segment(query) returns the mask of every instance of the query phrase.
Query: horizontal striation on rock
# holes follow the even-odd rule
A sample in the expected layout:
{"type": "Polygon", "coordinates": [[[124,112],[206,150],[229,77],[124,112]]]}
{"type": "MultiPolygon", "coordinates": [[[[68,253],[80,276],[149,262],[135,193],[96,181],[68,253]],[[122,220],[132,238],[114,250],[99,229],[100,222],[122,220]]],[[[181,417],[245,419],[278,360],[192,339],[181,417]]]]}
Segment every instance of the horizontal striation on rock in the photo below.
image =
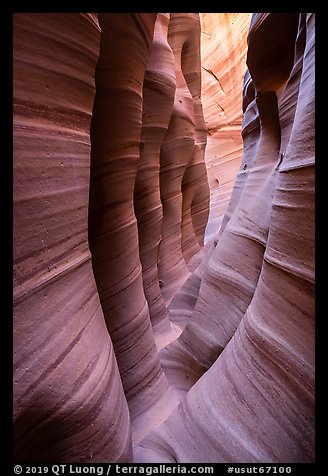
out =
{"type": "Polygon", "coordinates": [[[241,134],[242,112],[241,106],[242,96],[242,82],[246,67],[245,63],[247,50],[247,33],[251,17],[251,13],[200,13],[202,29],[202,90],[204,114],[208,131],[207,145],[205,157],[211,196],[210,214],[206,234],[207,241],[214,236],[219,227],[229,202],[235,178],[240,165],[243,149],[241,134]]]}
{"type": "Polygon", "coordinates": [[[261,268],[269,226],[274,180],[280,145],[280,130],[276,94],[271,92],[257,98],[256,102],[261,122],[261,131],[256,154],[250,167],[249,174],[240,199],[239,205],[215,248],[204,273],[194,311],[180,337],[163,351],[165,355],[164,366],[172,367],[183,376],[187,373],[190,366],[193,370],[193,375],[198,377],[208,369],[228,343],[239,324],[254,294],[261,268]],[[188,369],[184,363],[188,357],[188,369]],[[242,252],[247,248],[247,253],[242,252]]]}
{"type": "Polygon", "coordinates": [[[183,204],[182,209],[182,250],[189,269],[193,270],[192,259],[203,246],[204,242],[205,229],[207,224],[209,211],[209,191],[208,180],[204,157],[207,140],[207,130],[204,117],[201,95],[201,28],[200,19],[198,13],[196,16],[189,14],[190,29],[182,48],[181,61],[182,71],[193,99],[193,104],[195,124],[195,146],[192,156],[184,173],[182,183],[183,204]]]}
{"type": "Polygon", "coordinates": [[[314,62],[315,58],[314,13],[201,14],[193,13],[83,13],[23,14],[14,14],[14,463],[100,462],[149,463],[305,463],[314,462],[314,62]]]}
{"type": "Polygon", "coordinates": [[[105,14],[98,14],[101,30],[100,51],[95,74],[96,89],[91,126],[91,161],[89,227],[89,238],[94,273],[107,326],[112,339],[123,385],[132,420],[151,407],[168,389],[168,384],[160,364],[152,330],[148,306],[143,289],[143,281],[138,242],[138,228],[134,210],[134,191],[139,155],[142,125],[143,85],[157,14],[105,14]]]}
{"type": "Polygon", "coordinates": [[[170,17],[170,13],[159,13],[155,25],[153,39],[144,78],[143,89],[143,109],[140,154],[134,192],[134,207],[138,223],[138,233],[140,256],[143,273],[143,285],[149,308],[150,318],[155,336],[155,340],[163,334],[171,334],[172,331],[165,302],[161,293],[158,271],[158,261],[163,215],[160,191],[160,156],[161,144],[168,128],[173,109],[176,84],[173,52],[167,40],[170,17]]]}
{"type": "Polygon", "coordinates": [[[142,462],[238,462],[297,463],[314,462],[314,180],[314,14],[296,14],[284,19],[285,28],[277,38],[286,61],[277,56],[263,56],[266,66],[261,65],[261,56],[254,57],[258,43],[264,55],[267,42],[272,47],[272,33],[278,29],[281,22],[280,14],[254,14],[249,35],[248,66],[244,87],[244,140],[249,142],[244,154],[245,175],[235,187],[231,217],[226,224],[206,265],[194,310],[179,338],[162,350],[162,362],[170,368],[169,379],[174,387],[183,384],[187,394],[165,422],[146,437],[135,451],[135,460],[142,462]],[[224,289],[226,301],[219,299],[224,289]],[[289,97],[289,122],[286,116],[289,97]],[[260,130],[255,122],[258,115],[260,130]]]}
{"type": "Polygon", "coordinates": [[[130,418],[111,340],[107,332],[91,265],[91,257],[88,245],[88,204],[90,149],[89,131],[94,93],[94,72],[98,54],[100,33],[97,18],[91,14],[14,14],[14,310],[14,428],[14,461],[31,463],[129,461],[132,456],[130,418]]]}
{"type": "Polygon", "coordinates": [[[175,66],[176,88],[173,109],[169,126],[161,146],[160,169],[160,185],[163,214],[162,233],[159,254],[159,277],[162,283],[161,288],[164,299],[168,305],[177,291],[182,286],[190,274],[187,264],[196,253],[201,250],[208,213],[208,187],[206,173],[204,166],[204,152],[206,141],[204,121],[200,99],[200,22],[198,14],[184,13],[171,13],[168,34],[168,41],[173,51],[175,66]],[[196,172],[200,175],[196,187],[194,178],[196,172]]]}

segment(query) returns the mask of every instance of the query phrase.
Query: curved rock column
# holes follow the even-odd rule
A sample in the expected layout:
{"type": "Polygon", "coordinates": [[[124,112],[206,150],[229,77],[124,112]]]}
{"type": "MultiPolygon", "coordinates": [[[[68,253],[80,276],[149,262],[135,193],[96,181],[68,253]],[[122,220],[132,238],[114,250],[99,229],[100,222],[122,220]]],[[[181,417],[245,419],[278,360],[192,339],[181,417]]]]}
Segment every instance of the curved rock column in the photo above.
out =
{"type": "Polygon", "coordinates": [[[183,47],[191,33],[191,29],[194,24],[193,18],[197,14],[184,14],[172,13],[170,19],[168,40],[174,54],[176,81],[176,90],[173,111],[168,129],[161,148],[160,188],[163,207],[162,239],[160,244],[159,267],[159,275],[162,282],[162,294],[168,305],[176,292],[190,275],[182,251],[182,233],[181,229],[182,219],[182,178],[194,151],[195,141],[195,125],[193,99],[182,71],[182,65],[183,47]]]}
{"type": "MultiPolygon", "coordinates": [[[[259,136],[259,124],[256,111],[254,83],[247,68],[244,79],[243,102],[243,123],[242,127],[243,147],[243,156],[239,171],[236,178],[234,187],[228,208],[223,218],[222,224],[219,232],[219,236],[222,234],[238,203],[247,178],[250,164],[253,159],[255,154],[259,136]]],[[[302,71],[303,57],[305,41],[305,14],[299,14],[299,24],[295,47],[294,65],[285,90],[278,95],[279,118],[281,125],[281,136],[280,159],[286,151],[286,147],[289,140],[295,114],[300,81],[300,76],[302,71]]]]}
{"type": "Polygon", "coordinates": [[[167,38],[170,17],[170,13],[159,13],[156,21],[153,40],[147,65],[143,87],[143,108],[140,155],[138,166],[134,195],[134,206],[138,223],[140,258],[143,270],[143,285],[149,308],[151,322],[155,336],[171,330],[171,328],[165,303],[161,293],[158,275],[158,267],[159,245],[161,237],[162,219],[163,215],[160,193],[160,148],[165,134],[168,128],[173,108],[175,92],[175,73],[173,53],[167,38]]]}
{"type": "Polygon", "coordinates": [[[260,136],[260,125],[258,111],[256,104],[255,95],[254,83],[247,68],[244,76],[243,95],[243,116],[242,125],[243,155],[239,170],[236,176],[234,185],[229,204],[223,218],[219,231],[216,235],[216,239],[219,239],[236,208],[240,199],[244,187],[247,180],[250,168],[255,156],[259,138],[260,136]]]}
{"type": "MultiPolygon", "coordinates": [[[[294,14],[282,20],[279,15],[269,16],[266,24],[259,30],[257,41],[250,37],[251,46],[247,56],[254,79],[256,101],[249,104],[249,118],[258,111],[260,122],[260,134],[255,153],[250,155],[251,163],[244,162],[243,168],[247,170],[247,179],[232,217],[220,237],[217,247],[209,261],[201,283],[199,295],[194,311],[183,332],[178,339],[162,351],[162,361],[170,381],[180,383],[187,374],[189,379],[184,385],[192,385],[202,373],[210,367],[224,348],[234,333],[250,303],[256,288],[262,264],[270,222],[273,191],[275,185],[276,167],[280,160],[280,127],[277,96],[275,91],[283,91],[293,67],[295,45],[298,23],[298,14],[294,14]],[[279,21],[285,21],[285,27],[276,40],[287,59],[282,62],[280,56],[272,53],[270,62],[263,47],[271,33],[279,21]]],[[[256,31],[256,17],[253,21],[256,31]]]]}
{"type": "MultiPolygon", "coordinates": [[[[238,326],[221,354],[207,372],[198,380],[166,422],[151,433],[141,444],[137,454],[139,461],[183,462],[225,462],[308,463],[314,461],[314,194],[314,14],[306,14],[306,39],[301,76],[295,114],[285,155],[276,159],[272,200],[267,209],[270,213],[269,229],[263,231],[267,235],[261,260],[254,260],[253,272],[258,265],[260,272],[254,294],[238,326]]],[[[278,152],[277,128],[268,129],[267,125],[277,123],[277,98],[287,90],[286,82],[292,75],[297,27],[302,28],[298,13],[282,19],[280,14],[256,14],[251,25],[249,57],[249,67],[257,92],[256,99],[261,121],[261,139],[258,147],[265,151],[264,130],[269,151],[278,152]],[[278,32],[275,46],[271,44],[274,32],[278,32]]],[[[243,233],[236,234],[239,216],[239,232],[252,231],[247,225],[255,226],[251,219],[269,197],[258,193],[259,209],[252,200],[249,209],[245,202],[243,217],[239,215],[241,208],[240,201],[225,230],[208,265],[215,271],[222,266],[218,259],[222,256],[223,240],[234,231],[237,243],[243,233]]],[[[267,174],[261,179],[261,160],[252,163],[254,185],[267,192],[267,174]]],[[[260,219],[256,224],[257,236],[248,235],[249,241],[260,238],[260,219]]],[[[232,281],[239,276],[227,269],[226,278],[232,281]]],[[[233,265],[233,257],[226,254],[226,266],[233,265]]],[[[231,304],[239,306],[237,293],[231,304]]],[[[244,187],[243,195],[251,178],[251,172],[244,187]]],[[[244,289],[250,286],[245,274],[244,289]]],[[[244,259],[248,258],[248,249],[246,245],[244,259]]],[[[265,169],[269,167],[269,162],[263,164],[265,169]]]]}
{"type": "Polygon", "coordinates": [[[106,328],[92,269],[87,235],[90,152],[89,130],[94,92],[94,74],[99,47],[100,34],[97,18],[94,14],[18,13],[14,15],[14,299],[14,449],[14,461],[18,463],[129,462],[132,454],[130,419],[112,344],[106,328]]]}
{"type": "Polygon", "coordinates": [[[200,287],[198,299],[193,313],[180,337],[163,351],[161,357],[169,379],[175,385],[189,387],[212,365],[235,332],[254,294],[261,268],[269,226],[275,172],[280,146],[280,130],[276,95],[273,91],[256,100],[261,124],[261,131],[256,156],[253,160],[247,181],[242,193],[240,204],[208,261],[200,287]]]}
{"type": "Polygon", "coordinates": [[[203,113],[201,98],[201,67],[200,46],[201,28],[199,15],[189,14],[190,30],[186,36],[182,50],[181,66],[183,74],[193,99],[195,126],[195,145],[193,154],[183,177],[182,185],[183,203],[182,226],[182,248],[185,259],[188,265],[193,256],[204,246],[204,238],[209,212],[209,188],[206,168],[204,160],[205,150],[207,139],[207,130],[203,113]]]}
{"type": "Polygon", "coordinates": [[[223,216],[226,212],[243,153],[243,144],[240,132],[242,127],[242,84],[246,67],[247,43],[247,34],[252,13],[200,13],[202,29],[202,99],[204,114],[208,131],[207,144],[205,157],[211,196],[210,214],[206,231],[206,241],[215,236],[222,222],[223,216]]]}
{"type": "Polygon", "coordinates": [[[132,420],[152,406],[169,387],[160,365],[152,331],[147,302],[144,293],[138,242],[138,229],[134,209],[134,189],[139,157],[143,102],[142,97],[144,77],[152,40],[155,22],[157,14],[149,13],[99,14],[101,33],[100,53],[96,69],[96,90],[91,127],[91,166],[89,236],[93,267],[106,323],[112,339],[132,420]]]}
{"type": "Polygon", "coordinates": [[[209,190],[206,167],[204,159],[207,132],[202,112],[202,108],[199,97],[198,101],[194,100],[194,104],[195,122],[196,126],[195,131],[195,145],[193,154],[183,177],[182,184],[183,203],[182,206],[182,249],[185,260],[190,270],[193,271],[197,262],[195,259],[196,255],[201,251],[204,245],[204,238],[209,212],[209,190]]]}

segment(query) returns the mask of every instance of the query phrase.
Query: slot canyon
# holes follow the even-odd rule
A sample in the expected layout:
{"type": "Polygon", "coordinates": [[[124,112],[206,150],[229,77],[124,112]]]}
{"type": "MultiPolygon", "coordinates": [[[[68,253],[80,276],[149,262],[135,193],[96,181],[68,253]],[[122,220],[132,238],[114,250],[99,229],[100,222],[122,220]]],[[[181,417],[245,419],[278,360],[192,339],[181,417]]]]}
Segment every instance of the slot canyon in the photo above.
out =
{"type": "Polygon", "coordinates": [[[13,34],[13,153],[13,288],[13,437],[14,463],[314,463],[314,304],[315,268],[314,264],[315,46],[315,13],[14,13],[13,34]]]}

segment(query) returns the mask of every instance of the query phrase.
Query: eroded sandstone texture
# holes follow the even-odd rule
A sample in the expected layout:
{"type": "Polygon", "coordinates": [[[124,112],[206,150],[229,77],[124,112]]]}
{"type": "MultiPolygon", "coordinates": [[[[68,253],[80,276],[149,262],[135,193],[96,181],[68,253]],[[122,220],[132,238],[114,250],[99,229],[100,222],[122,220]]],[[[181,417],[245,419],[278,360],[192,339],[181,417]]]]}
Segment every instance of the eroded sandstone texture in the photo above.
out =
{"type": "Polygon", "coordinates": [[[200,15],[184,13],[66,14],[14,14],[14,462],[54,463],[71,462],[313,462],[314,454],[314,14],[253,14],[249,30],[246,74],[243,83],[242,123],[243,156],[228,208],[219,231],[203,249],[205,228],[208,216],[209,190],[205,164],[206,129],[201,98],[200,15]]]}
{"type": "Polygon", "coordinates": [[[195,462],[310,462],[314,460],[314,165],[314,14],[254,14],[249,31],[247,61],[249,72],[245,75],[243,136],[245,144],[244,156],[230,203],[230,212],[219,235],[208,249],[209,258],[202,278],[195,308],[179,338],[163,349],[163,356],[172,382],[190,390],[167,420],[144,439],[136,453],[138,461],[195,462]]]}
{"type": "Polygon", "coordinates": [[[97,16],[90,14],[14,14],[14,457],[16,462],[81,462],[109,460],[128,461],[132,454],[130,418],[111,339],[107,331],[92,268],[88,240],[88,195],[90,176],[90,136],[89,132],[94,92],[94,77],[99,48],[100,33],[97,16]]]}
{"type": "Polygon", "coordinates": [[[211,202],[209,219],[206,234],[206,241],[215,234],[218,229],[227,210],[236,175],[239,169],[243,150],[243,141],[240,133],[242,124],[242,85],[246,67],[247,41],[247,34],[251,18],[251,13],[201,13],[202,43],[201,49],[202,57],[202,99],[208,135],[205,158],[211,195],[211,202]]]}

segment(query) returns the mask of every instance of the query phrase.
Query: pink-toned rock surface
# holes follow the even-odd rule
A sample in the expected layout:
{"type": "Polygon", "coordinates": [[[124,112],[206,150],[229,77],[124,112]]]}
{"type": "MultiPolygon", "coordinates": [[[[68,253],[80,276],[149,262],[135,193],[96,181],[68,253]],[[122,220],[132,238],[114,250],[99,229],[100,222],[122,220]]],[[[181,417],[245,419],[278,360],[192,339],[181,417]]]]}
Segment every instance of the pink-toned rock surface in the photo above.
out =
{"type": "Polygon", "coordinates": [[[29,14],[14,14],[14,359],[14,459],[18,462],[100,462],[106,460],[129,461],[132,453],[130,418],[112,343],[107,331],[91,264],[91,257],[88,245],[88,201],[90,154],[90,139],[89,132],[92,106],[95,92],[94,75],[99,49],[100,32],[97,17],[93,14],[29,14]]]}
{"type": "Polygon", "coordinates": [[[169,333],[171,329],[165,302],[160,287],[158,269],[159,246],[161,241],[163,213],[160,191],[160,157],[161,145],[168,128],[173,109],[176,86],[174,59],[173,52],[167,40],[170,17],[170,13],[160,13],[157,17],[151,49],[147,64],[143,86],[143,113],[141,139],[141,147],[134,193],[134,206],[138,224],[138,232],[140,255],[143,272],[143,285],[148,304],[153,331],[157,334],[169,333]]]}
{"type": "Polygon", "coordinates": [[[200,251],[208,213],[208,188],[202,154],[193,159],[196,147],[204,152],[205,144],[200,94],[200,31],[198,14],[184,14],[185,33],[181,38],[181,49],[188,35],[193,49],[180,57],[187,60],[188,86],[180,70],[179,96],[175,95],[178,64],[168,40],[169,14],[105,14],[20,14],[15,16],[14,125],[15,134],[14,233],[14,340],[15,392],[14,397],[15,457],[17,461],[50,461],[60,457],[61,461],[130,461],[132,453],[131,435],[136,442],[156,424],[161,423],[178,402],[178,395],[169,385],[160,363],[157,348],[176,337],[181,330],[170,323],[168,311],[161,292],[157,268],[160,261],[159,243],[167,229],[162,216],[161,193],[164,197],[171,183],[165,181],[160,192],[160,165],[165,178],[160,150],[174,110],[174,98],[180,108],[179,98],[188,98],[182,109],[191,125],[187,135],[179,132],[179,112],[170,131],[177,150],[183,151],[185,137],[191,150],[182,169],[170,158],[173,169],[179,172],[180,210],[168,210],[165,219],[178,216],[176,227],[180,249],[178,255],[185,267],[187,277],[190,273],[181,251],[183,193],[180,186],[187,166],[201,170],[199,183],[185,183],[185,192],[193,225],[192,238],[200,251]]]}
{"type": "Polygon", "coordinates": [[[146,462],[314,462],[314,121],[314,14],[254,14],[249,32],[247,61],[251,78],[246,74],[244,93],[244,139],[247,144],[240,175],[244,174],[242,186],[237,182],[233,191],[231,217],[209,250],[210,255],[204,272],[195,308],[179,338],[162,350],[162,359],[169,370],[167,374],[171,384],[188,392],[167,420],[144,439],[135,453],[135,460],[146,462]]]}
{"type": "Polygon", "coordinates": [[[168,130],[164,138],[161,149],[160,189],[163,208],[163,216],[162,233],[159,254],[159,277],[162,283],[162,294],[167,304],[189,276],[188,262],[201,248],[203,242],[208,213],[209,192],[204,161],[204,151],[206,143],[206,134],[201,102],[200,47],[200,25],[199,14],[181,13],[173,13],[170,17],[168,33],[168,41],[173,51],[175,68],[176,86],[174,105],[168,130]]]}
{"type": "Polygon", "coordinates": [[[95,76],[96,90],[91,127],[91,160],[89,226],[89,237],[93,268],[106,323],[112,339],[124,389],[132,419],[153,405],[159,396],[169,388],[160,364],[153,336],[147,300],[144,296],[142,270],[139,255],[137,220],[134,211],[134,190],[139,156],[142,124],[143,82],[153,36],[156,14],[99,14],[101,33],[100,51],[95,76]]]}
{"type": "MultiPolygon", "coordinates": [[[[231,118],[240,113],[233,91],[243,88],[242,121],[243,155],[229,205],[220,230],[203,249],[209,194],[204,158],[206,135],[201,101],[214,121],[213,91],[200,97],[200,26],[198,14],[15,14],[14,35],[14,462],[198,462],[313,462],[314,453],[314,14],[253,14],[248,37],[247,70],[243,81],[229,78],[232,101],[225,104],[231,118]]],[[[246,27],[241,18],[230,14],[214,28],[217,14],[213,14],[211,28],[217,38],[232,30],[227,39],[234,46],[230,62],[232,77],[242,66],[237,65],[243,40],[231,29],[237,18],[239,31],[246,27]]],[[[230,67],[220,58],[226,78],[230,67]]]]}
{"type": "Polygon", "coordinates": [[[242,85],[246,67],[247,35],[251,17],[251,13],[201,13],[202,45],[201,49],[202,65],[202,101],[208,134],[205,158],[211,195],[211,201],[209,221],[206,234],[208,240],[218,229],[229,202],[237,173],[240,165],[243,149],[241,133],[242,117],[242,85]]]}

